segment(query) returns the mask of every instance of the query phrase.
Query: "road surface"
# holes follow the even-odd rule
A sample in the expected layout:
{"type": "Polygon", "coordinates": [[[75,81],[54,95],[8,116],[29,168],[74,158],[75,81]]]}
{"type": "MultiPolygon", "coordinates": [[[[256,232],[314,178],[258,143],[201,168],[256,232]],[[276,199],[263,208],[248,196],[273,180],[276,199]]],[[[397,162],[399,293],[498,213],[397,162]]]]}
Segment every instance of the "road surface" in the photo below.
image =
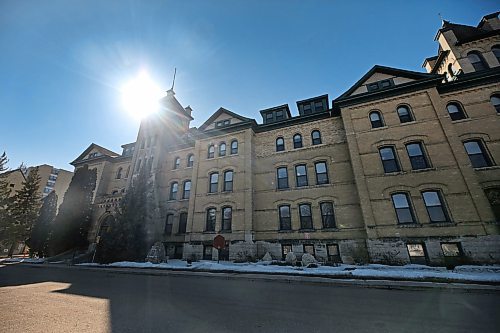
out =
{"type": "Polygon", "coordinates": [[[300,283],[294,283],[190,275],[178,276],[158,276],[116,273],[111,271],[96,271],[15,265],[0,265],[0,332],[217,332],[303,332],[495,332],[500,326],[500,293],[475,291],[467,292],[435,289],[422,291],[410,290],[393,290],[300,283]]]}

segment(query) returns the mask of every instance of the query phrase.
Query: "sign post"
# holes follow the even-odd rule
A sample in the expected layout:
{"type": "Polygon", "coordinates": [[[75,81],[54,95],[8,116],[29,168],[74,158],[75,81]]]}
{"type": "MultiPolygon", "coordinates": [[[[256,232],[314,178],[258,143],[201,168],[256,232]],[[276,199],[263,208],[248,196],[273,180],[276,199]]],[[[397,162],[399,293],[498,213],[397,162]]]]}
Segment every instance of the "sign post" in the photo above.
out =
{"type": "Polygon", "coordinates": [[[213,247],[217,249],[218,251],[218,262],[219,264],[220,256],[220,250],[225,248],[225,239],[222,235],[218,235],[214,238],[213,243],[213,247]]]}

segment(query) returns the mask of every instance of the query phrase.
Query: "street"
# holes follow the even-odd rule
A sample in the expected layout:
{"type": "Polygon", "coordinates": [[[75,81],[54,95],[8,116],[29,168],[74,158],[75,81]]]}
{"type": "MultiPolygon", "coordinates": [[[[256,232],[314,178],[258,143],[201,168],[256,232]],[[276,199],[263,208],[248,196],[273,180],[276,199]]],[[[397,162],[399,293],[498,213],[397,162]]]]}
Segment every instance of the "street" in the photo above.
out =
{"type": "Polygon", "coordinates": [[[500,298],[498,293],[452,291],[436,289],[420,291],[412,290],[393,290],[300,283],[293,283],[190,275],[178,276],[158,276],[116,273],[111,271],[96,271],[15,265],[0,265],[0,331],[4,333],[11,332],[274,332],[429,332],[495,332],[500,326],[500,298]]]}

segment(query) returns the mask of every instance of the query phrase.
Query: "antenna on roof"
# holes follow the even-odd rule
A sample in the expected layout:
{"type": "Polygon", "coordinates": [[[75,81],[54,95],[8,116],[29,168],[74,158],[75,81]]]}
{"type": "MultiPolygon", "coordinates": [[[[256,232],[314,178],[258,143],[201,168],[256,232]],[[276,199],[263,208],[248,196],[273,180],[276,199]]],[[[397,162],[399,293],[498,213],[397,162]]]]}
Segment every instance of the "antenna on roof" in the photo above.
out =
{"type": "Polygon", "coordinates": [[[174,73],[172,86],[171,90],[175,89],[174,88],[176,75],[176,68],[174,68],[174,73]]]}

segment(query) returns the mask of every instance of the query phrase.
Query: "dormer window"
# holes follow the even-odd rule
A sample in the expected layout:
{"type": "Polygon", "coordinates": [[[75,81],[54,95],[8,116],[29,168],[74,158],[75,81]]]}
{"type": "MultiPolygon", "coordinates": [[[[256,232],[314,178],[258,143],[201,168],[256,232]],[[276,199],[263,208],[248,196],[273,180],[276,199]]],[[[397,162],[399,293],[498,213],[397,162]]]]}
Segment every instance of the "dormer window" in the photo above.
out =
{"type": "Polygon", "coordinates": [[[226,120],[218,121],[216,122],[216,126],[217,128],[226,126],[230,125],[230,119],[224,119],[226,120]]]}
{"type": "Polygon", "coordinates": [[[328,110],[328,95],[322,95],[324,96],[320,96],[312,98],[306,100],[298,101],[297,104],[298,109],[301,116],[324,112],[324,111],[328,110]]]}
{"type": "Polygon", "coordinates": [[[278,121],[284,119],[284,115],[283,110],[280,110],[276,112],[276,121],[278,121]]]}
{"type": "Polygon", "coordinates": [[[303,111],[304,115],[307,115],[312,113],[311,105],[309,104],[305,104],[303,107],[303,111]]]}
{"type": "Polygon", "coordinates": [[[386,79],[384,80],[378,81],[373,83],[367,84],[367,88],[369,92],[379,90],[388,88],[395,85],[392,79],[386,79]]]}
{"type": "Polygon", "coordinates": [[[267,113],[266,116],[266,122],[270,122],[273,121],[273,113],[271,112],[269,113],[267,113]]]}
{"type": "Polygon", "coordinates": [[[99,153],[97,152],[93,152],[89,154],[88,157],[90,158],[94,158],[99,156],[99,153]]]}

